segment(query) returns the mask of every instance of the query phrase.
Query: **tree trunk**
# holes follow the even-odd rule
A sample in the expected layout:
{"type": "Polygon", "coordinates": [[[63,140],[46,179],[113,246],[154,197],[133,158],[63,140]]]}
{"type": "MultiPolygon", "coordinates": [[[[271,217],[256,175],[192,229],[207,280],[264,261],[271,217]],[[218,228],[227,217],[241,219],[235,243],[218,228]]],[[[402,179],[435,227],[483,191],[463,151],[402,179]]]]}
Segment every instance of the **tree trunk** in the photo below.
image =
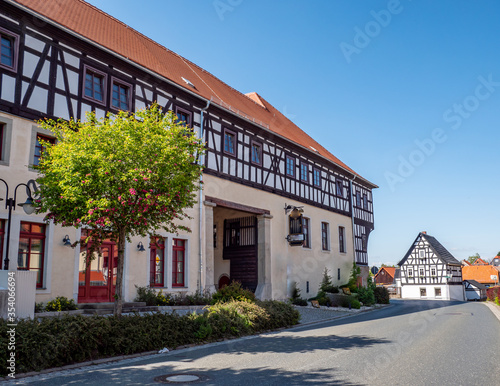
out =
{"type": "Polygon", "coordinates": [[[118,252],[117,267],[116,286],[115,291],[114,314],[116,316],[121,316],[122,312],[123,302],[123,286],[124,264],[124,255],[126,238],[125,234],[125,230],[120,229],[118,235],[118,252]]]}

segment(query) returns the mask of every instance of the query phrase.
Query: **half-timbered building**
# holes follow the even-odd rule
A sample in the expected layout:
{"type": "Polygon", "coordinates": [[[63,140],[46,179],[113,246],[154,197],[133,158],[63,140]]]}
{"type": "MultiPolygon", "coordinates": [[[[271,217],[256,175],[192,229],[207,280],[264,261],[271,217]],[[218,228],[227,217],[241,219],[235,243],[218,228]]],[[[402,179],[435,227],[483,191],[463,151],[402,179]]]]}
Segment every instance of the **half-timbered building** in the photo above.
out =
{"type": "Polygon", "coordinates": [[[429,235],[425,232],[421,232],[417,237],[402,260],[397,264],[400,266],[401,286],[401,298],[408,298],[439,299],[448,300],[464,300],[464,290],[462,282],[462,278],[461,263],[435,238],[429,235]]]}
{"type": "MultiPolygon", "coordinates": [[[[353,261],[366,270],[368,263],[367,247],[370,234],[374,227],[372,191],[376,186],[355,172],[294,124],[257,93],[240,93],[198,66],[155,42],[82,0],[0,0],[1,61],[0,66],[0,174],[11,188],[37,177],[33,168],[43,150],[40,139],[51,140],[53,136],[38,126],[35,121],[44,117],[83,120],[87,111],[94,111],[98,117],[120,110],[135,111],[156,102],[166,111],[172,111],[206,141],[203,182],[197,207],[189,209],[191,233],[165,234],[158,240],[134,238],[125,251],[125,299],[133,300],[136,286],[150,285],[168,292],[193,292],[199,289],[212,290],[231,280],[239,280],[261,298],[286,298],[295,281],[306,297],[316,294],[325,267],[331,271],[336,284],[347,283],[353,261]],[[301,215],[301,245],[292,245],[286,238],[290,233],[289,208],[299,210],[301,215]]],[[[83,302],[109,301],[113,299],[116,247],[110,242],[105,244],[102,255],[87,266],[80,247],[73,249],[67,245],[83,236],[85,231],[45,224],[42,216],[27,215],[16,210],[11,217],[9,259],[13,268],[37,271],[37,301],[46,301],[61,295],[83,302]]],[[[0,208],[0,247],[6,236],[8,210],[0,208]]],[[[3,261],[6,256],[5,248],[0,248],[3,261]]],[[[0,195],[6,194],[0,185],[0,195]]],[[[18,189],[18,198],[24,194],[18,189]]]]}

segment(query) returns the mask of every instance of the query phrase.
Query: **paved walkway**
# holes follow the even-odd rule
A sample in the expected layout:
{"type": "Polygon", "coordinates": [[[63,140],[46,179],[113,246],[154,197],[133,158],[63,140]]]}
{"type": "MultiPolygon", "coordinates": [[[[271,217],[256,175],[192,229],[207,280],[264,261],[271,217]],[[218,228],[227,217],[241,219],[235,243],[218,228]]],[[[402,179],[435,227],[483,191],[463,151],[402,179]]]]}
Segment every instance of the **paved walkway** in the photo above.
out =
{"type": "Polygon", "coordinates": [[[388,305],[378,305],[374,307],[361,307],[361,309],[351,309],[339,307],[326,307],[316,308],[311,306],[301,307],[295,307],[300,313],[301,317],[300,324],[307,324],[327,320],[334,319],[351,315],[356,314],[361,312],[365,312],[380,308],[390,306],[388,305]]]}

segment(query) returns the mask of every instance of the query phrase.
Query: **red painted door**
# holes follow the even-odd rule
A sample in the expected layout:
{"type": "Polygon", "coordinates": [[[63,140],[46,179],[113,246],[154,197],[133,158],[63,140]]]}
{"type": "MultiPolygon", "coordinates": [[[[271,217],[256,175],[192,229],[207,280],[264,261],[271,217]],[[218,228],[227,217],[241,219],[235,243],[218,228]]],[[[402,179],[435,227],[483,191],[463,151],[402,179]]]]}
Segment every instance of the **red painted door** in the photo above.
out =
{"type": "Polygon", "coordinates": [[[116,282],[117,249],[115,243],[103,243],[101,247],[101,254],[94,252],[92,260],[86,258],[84,253],[81,253],[80,258],[79,284],[78,303],[114,302],[114,298],[116,282]]]}

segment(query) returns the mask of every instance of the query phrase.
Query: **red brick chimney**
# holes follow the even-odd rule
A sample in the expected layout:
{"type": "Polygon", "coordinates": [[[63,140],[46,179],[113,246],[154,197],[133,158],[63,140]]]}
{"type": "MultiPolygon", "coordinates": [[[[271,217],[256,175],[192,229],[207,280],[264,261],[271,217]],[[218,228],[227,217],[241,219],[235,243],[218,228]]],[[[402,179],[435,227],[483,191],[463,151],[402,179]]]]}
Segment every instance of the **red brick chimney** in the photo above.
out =
{"type": "Polygon", "coordinates": [[[420,232],[423,234],[427,234],[427,232],[425,231],[420,232]]]}

